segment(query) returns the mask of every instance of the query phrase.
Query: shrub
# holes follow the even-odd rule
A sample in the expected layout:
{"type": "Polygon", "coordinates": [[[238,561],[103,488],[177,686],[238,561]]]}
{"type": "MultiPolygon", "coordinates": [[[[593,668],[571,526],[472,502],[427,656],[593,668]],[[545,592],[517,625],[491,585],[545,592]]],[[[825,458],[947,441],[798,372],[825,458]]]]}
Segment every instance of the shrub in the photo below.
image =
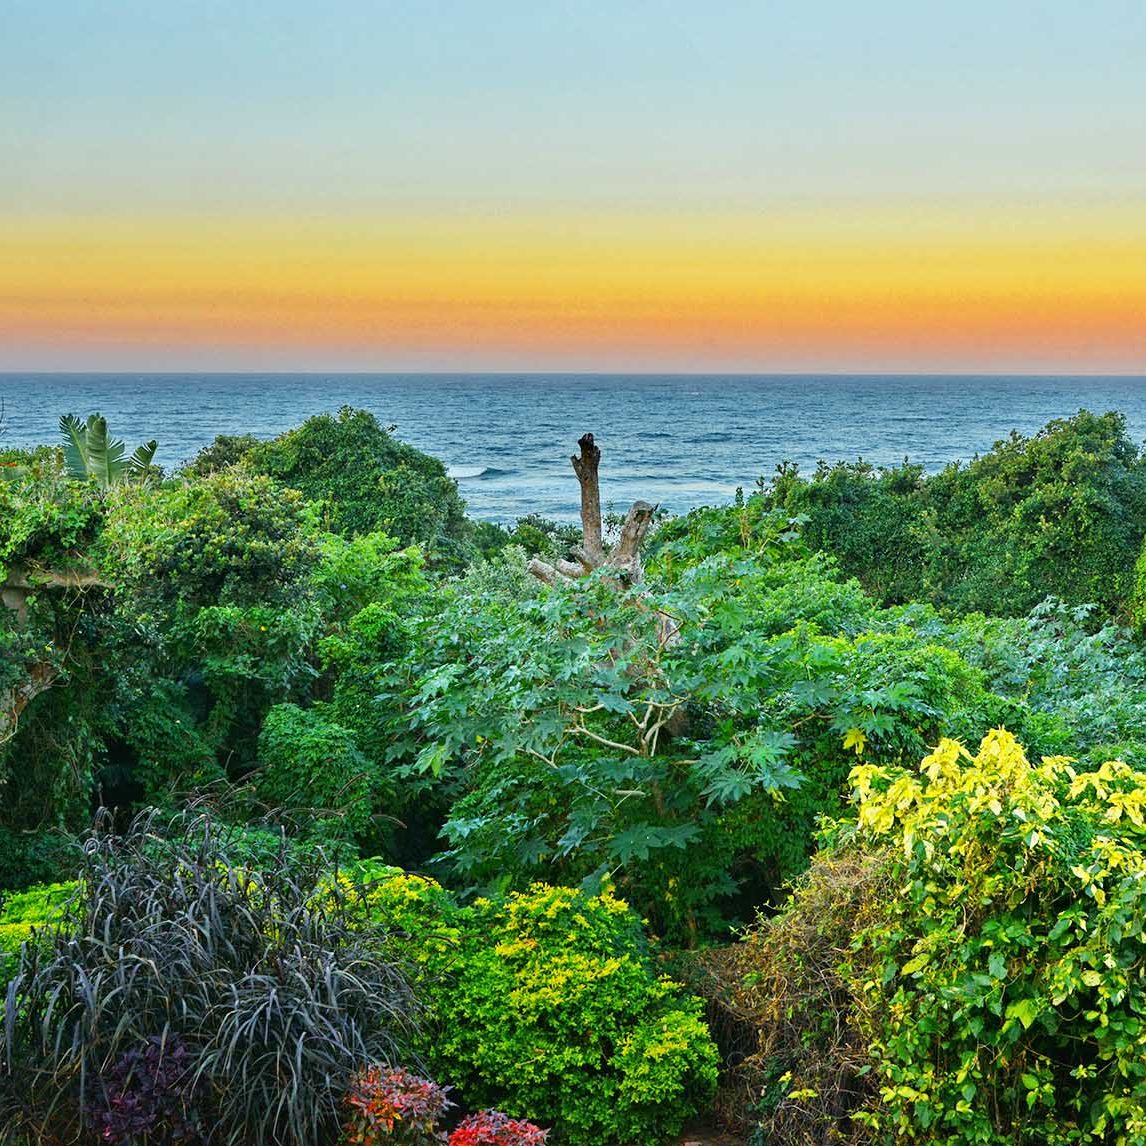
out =
{"type": "Polygon", "coordinates": [[[710,1096],[716,1080],[716,1052],[700,1014],[700,1003],[658,972],[638,918],[607,890],[594,897],[578,889],[534,885],[528,892],[460,907],[436,882],[367,860],[339,873],[342,896],[370,922],[389,930],[417,967],[416,980],[428,1006],[421,1051],[436,1076],[452,1080],[467,1105],[496,1107],[512,1117],[552,1123],[562,1142],[590,1144],[656,1142],[676,1131],[710,1096]]]}
{"type": "Polygon", "coordinates": [[[941,621],[929,610],[916,627],[875,605],[855,583],[835,580],[829,560],[804,555],[788,521],[763,511],[756,498],[723,514],[708,510],[667,526],[639,598],[589,578],[536,595],[508,598],[472,576],[441,594],[441,606],[412,621],[406,654],[373,689],[377,703],[365,710],[386,724],[401,776],[442,777],[453,798],[444,825],[448,861],[459,879],[484,891],[525,888],[534,879],[576,885],[611,872],[621,893],[659,934],[683,944],[726,933],[730,922],[747,921],[805,867],[817,816],[840,814],[843,785],[857,749],[876,763],[900,763],[917,758],[945,729],[959,734],[1011,720],[1017,705],[989,692],[987,678],[948,646],[941,621]],[[678,620],[673,642],[660,640],[658,610],[678,620]],[[733,552],[708,554],[709,546],[727,543],[733,552]]]}
{"type": "Polygon", "coordinates": [[[352,1079],[346,1098],[350,1113],[344,1131],[345,1140],[352,1146],[428,1146],[445,1142],[445,1135],[437,1130],[438,1122],[452,1104],[447,1097],[448,1089],[401,1068],[372,1065],[352,1079]]]}
{"type": "Polygon", "coordinates": [[[101,1142],[112,1143],[116,1146],[132,1146],[141,1140],[169,1143],[173,1146],[199,1142],[206,1127],[207,1111],[202,1108],[203,1088],[195,1071],[195,1058],[181,1039],[153,1036],[139,1049],[128,1050],[101,1076],[88,1082],[89,1094],[84,1110],[86,1120],[101,1142]]]}
{"type": "Polygon", "coordinates": [[[37,886],[14,894],[5,894],[0,902],[0,980],[5,980],[8,973],[18,962],[22,945],[42,932],[46,935],[52,927],[66,917],[68,903],[77,891],[77,883],[71,882],[37,886]]]}
{"type": "Polygon", "coordinates": [[[404,1052],[417,1012],[405,975],[387,955],[387,935],[350,913],[336,885],[315,896],[326,863],[321,853],[299,858],[284,848],[257,878],[232,864],[224,831],[204,817],[179,817],[167,822],[152,814],[139,818],[122,837],[100,829],[85,846],[80,895],[44,944],[25,945],[12,977],[3,1022],[6,1069],[0,1082],[0,1120],[38,1140],[77,1141],[85,1081],[101,1076],[154,1036],[183,1039],[217,1127],[211,1140],[231,1146],[302,1146],[335,1134],[342,1120],[341,1089],[363,1062],[385,1061],[404,1052]]]}
{"type": "Polygon", "coordinates": [[[75,866],[79,849],[77,841],[63,833],[43,830],[37,832],[19,831],[0,825],[0,890],[24,890],[36,884],[54,882],[70,874],[75,866]]]}
{"type": "Polygon", "coordinates": [[[489,1110],[470,1115],[464,1119],[450,1135],[448,1140],[449,1146],[542,1146],[547,1140],[548,1132],[527,1121],[514,1119],[498,1111],[489,1110]]]}
{"type": "MultiPolygon", "coordinates": [[[[332,878],[328,876],[320,886],[320,893],[335,895],[364,925],[385,927],[395,948],[399,951],[419,983],[428,983],[443,967],[452,963],[461,942],[463,917],[453,896],[433,879],[407,872],[376,859],[366,859],[346,865],[332,878]]],[[[434,990],[426,990],[427,998],[434,990]]]]}
{"type": "Polygon", "coordinates": [[[320,623],[308,578],[320,559],[320,541],[315,512],[296,491],[283,488],[269,478],[232,468],[196,480],[145,491],[127,490],[116,493],[103,539],[103,560],[118,582],[115,603],[119,623],[128,629],[114,651],[124,682],[120,691],[122,739],[138,753],[139,780],[153,801],[168,784],[186,789],[211,780],[213,770],[240,774],[253,765],[258,734],[266,710],[312,682],[315,673],[308,656],[320,623]],[[154,700],[177,693],[178,708],[154,700]]]}
{"type": "Polygon", "coordinates": [[[783,466],[768,494],[768,503],[805,518],[807,539],[838,557],[847,576],[857,576],[870,591],[885,603],[925,598],[961,611],[979,610],[1000,615],[1024,615],[1048,595],[1076,604],[1098,602],[1109,616],[1124,618],[1134,589],[1133,567],[1146,533],[1146,461],[1127,435],[1124,416],[1114,413],[1098,415],[1083,410],[1070,419],[1052,421],[1030,438],[1014,433],[968,463],[956,463],[927,478],[912,464],[877,471],[862,462],[820,467],[809,481],[783,466]]]}
{"type": "Polygon", "coordinates": [[[260,769],[255,773],[255,788],[260,798],[289,814],[293,822],[320,835],[361,835],[366,831],[387,785],[380,769],[359,752],[351,732],[328,718],[321,709],[302,709],[292,703],[274,706],[268,713],[259,740],[260,769]]]}
{"type": "Polygon", "coordinates": [[[180,469],[180,475],[192,477],[203,477],[239,463],[261,440],[250,434],[243,435],[217,435],[212,443],[200,449],[193,459],[180,469]]]}
{"type": "Polygon", "coordinates": [[[301,495],[267,477],[231,468],[188,482],[171,484],[152,490],[126,489],[117,493],[111,505],[104,541],[111,562],[133,604],[156,609],[166,616],[191,616],[198,607],[221,605],[281,605],[294,603],[299,584],[319,557],[316,514],[301,495]]]}
{"type": "Polygon", "coordinates": [[[434,992],[435,1035],[424,1051],[440,1076],[453,1079],[469,1105],[494,1105],[516,1117],[553,1122],[565,1142],[586,1144],[656,1142],[674,1133],[709,1098],[716,1081],[716,1054],[696,1000],[683,996],[677,984],[658,974],[647,950],[640,923],[625,904],[606,891],[597,896],[538,884],[501,902],[483,901],[457,912],[459,943],[432,964],[447,975],[434,992]]]}
{"type": "Polygon", "coordinates": [[[298,427],[248,451],[244,465],[258,472],[268,474],[315,502],[323,503],[331,529],[348,537],[382,530],[404,545],[421,544],[432,559],[456,566],[470,555],[469,526],[456,485],[441,462],[392,437],[370,412],[343,407],[336,417],[326,414],[314,416],[298,427]]]}
{"type": "Polygon", "coordinates": [[[739,943],[697,953],[688,969],[688,983],[708,999],[710,1019],[728,1067],[722,1074],[715,1108],[723,1122],[741,1131],[757,1130],[752,1142],[816,1144],[867,1139],[849,1119],[873,1091],[868,1046],[856,1023],[846,968],[853,959],[857,922],[871,904],[896,893],[887,876],[884,852],[845,847],[821,852],[796,883],[792,896],[781,916],[760,918],[739,943]]]}
{"type": "Polygon", "coordinates": [[[1142,551],[1139,555],[1135,567],[1135,574],[1134,593],[1132,603],[1132,620],[1137,631],[1142,635],[1146,635],[1146,543],[1144,543],[1142,551]]]}
{"type": "Polygon", "coordinates": [[[832,827],[811,878],[796,891],[793,908],[764,927],[751,977],[767,997],[762,1049],[784,1049],[775,1070],[793,1071],[780,1105],[814,1110],[825,1102],[824,1063],[809,1073],[792,1039],[776,1041],[775,1024],[789,1023],[801,999],[830,999],[849,1032],[841,1039],[850,1068],[838,1077],[855,1080],[857,1047],[870,1073],[866,1086],[835,1090],[858,1141],[944,1140],[958,1145],[1009,1142],[1059,1146],[1088,1139],[1132,1143],[1146,1140],[1146,1077],[1141,1016],[1146,1008],[1146,774],[1117,761],[1082,767],[1061,756],[1031,765],[1011,733],[989,733],[974,757],[954,740],[943,740],[916,770],[861,765],[852,771],[858,822],[832,827]],[[866,880],[833,883],[827,878],[849,855],[866,880]],[[796,950],[816,914],[822,919],[805,959],[796,950]]]}
{"type": "Polygon", "coordinates": [[[781,464],[768,495],[770,502],[806,519],[802,535],[810,545],[834,554],[848,575],[858,577],[873,596],[888,604],[901,603],[925,596],[928,561],[933,540],[928,534],[922,496],[926,481],[922,467],[905,461],[902,466],[878,469],[861,460],[830,465],[822,461],[809,480],[800,479],[796,465],[781,464]]]}

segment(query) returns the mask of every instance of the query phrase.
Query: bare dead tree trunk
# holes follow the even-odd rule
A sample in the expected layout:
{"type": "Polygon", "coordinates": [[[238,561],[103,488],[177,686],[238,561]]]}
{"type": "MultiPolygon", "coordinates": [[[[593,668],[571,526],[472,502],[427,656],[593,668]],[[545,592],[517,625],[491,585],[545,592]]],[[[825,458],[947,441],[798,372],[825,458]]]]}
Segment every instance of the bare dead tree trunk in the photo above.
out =
{"type": "Polygon", "coordinates": [[[603,542],[599,478],[600,448],[596,445],[592,433],[586,433],[579,440],[580,454],[571,456],[571,463],[580,485],[581,499],[582,545],[573,552],[577,562],[559,560],[551,564],[536,558],[530,562],[529,572],[549,585],[583,576],[597,569],[615,570],[621,583],[633,586],[642,580],[641,547],[655,514],[656,507],[645,501],[637,500],[628,511],[617,545],[607,554],[603,542]]]}
{"type": "Polygon", "coordinates": [[[642,579],[641,546],[652,522],[656,507],[645,501],[639,499],[631,507],[626,517],[617,546],[609,556],[605,564],[621,573],[630,584],[636,584],[642,579]]]}
{"type": "Polygon", "coordinates": [[[587,432],[579,439],[580,455],[571,456],[572,465],[580,485],[583,541],[580,558],[591,569],[600,567],[606,561],[603,547],[599,484],[599,465],[602,451],[595,444],[593,435],[587,432]]]}

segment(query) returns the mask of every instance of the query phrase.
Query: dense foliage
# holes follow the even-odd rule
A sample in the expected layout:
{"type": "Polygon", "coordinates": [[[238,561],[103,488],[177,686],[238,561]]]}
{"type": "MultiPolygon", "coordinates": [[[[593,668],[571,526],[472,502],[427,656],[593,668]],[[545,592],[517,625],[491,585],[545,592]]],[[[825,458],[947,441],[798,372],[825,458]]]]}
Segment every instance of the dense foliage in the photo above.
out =
{"type": "Polygon", "coordinates": [[[1146,775],[1119,761],[1083,767],[1059,756],[1032,765],[1011,733],[989,733],[974,757],[956,741],[945,740],[914,770],[858,764],[851,775],[857,819],[837,824],[787,912],[760,925],[734,957],[721,956],[719,971],[732,984],[731,1006],[760,1025],[762,1042],[748,1072],[768,1096],[762,1129],[781,1140],[816,1141],[846,1125],[854,1141],[933,1140],[963,1143],[1139,1142],[1146,1131],[1146,1080],[1142,1051],[1146,941],[1142,933],[1146,775]]]}
{"type": "Polygon", "coordinates": [[[471,523],[443,465],[400,442],[369,413],[343,409],[268,441],[222,437],[174,476],[161,474],[146,447],[133,464],[100,420],[66,422],[64,448],[0,452],[0,971],[11,985],[4,1098],[13,1128],[111,1141],[248,1139],[257,1113],[280,1141],[534,1141],[663,1144],[711,1100],[721,1046],[726,1061],[718,1108],[777,1142],[921,1140],[1134,1141],[1143,1106],[1135,1063],[1140,774],[1146,773],[1146,465],[1118,415],[1081,413],[938,473],[843,462],[804,478],[788,464],[751,496],[653,523],[637,584],[603,570],[547,586],[527,573],[528,558],[576,560],[579,531],[532,515],[510,526],[471,523]],[[709,996],[710,1032],[698,1001],[665,975],[668,965],[709,996]],[[954,747],[1001,727],[974,759],[954,747]],[[118,834],[146,806],[150,828],[118,834]]]}
{"type": "Polygon", "coordinates": [[[174,1111],[172,1092],[154,1096],[155,1119],[192,1121],[192,1108],[214,1128],[213,1142],[305,1144],[333,1132],[341,1120],[338,1089],[362,1062],[392,1059],[404,1051],[416,1023],[416,1006],[402,968],[386,956],[387,935],[348,912],[335,886],[318,896],[326,865],[320,852],[303,861],[284,850],[256,874],[243,869],[229,853],[227,833],[202,816],[168,822],[149,815],[122,834],[97,832],[84,849],[78,893],[39,941],[25,944],[11,970],[3,1019],[4,1071],[0,1078],[0,1122],[41,1142],[79,1142],[124,1115],[123,1088],[144,1086],[139,1071],[129,1080],[124,1064],[135,1057],[155,1071],[176,1069],[170,1054],[153,1063],[149,1048],[176,1038],[193,1058],[194,1087],[180,1071],[170,1084],[186,1102],[174,1111]]]}
{"type": "Polygon", "coordinates": [[[879,471],[864,463],[823,464],[808,481],[793,466],[782,467],[769,492],[770,500],[790,513],[806,514],[808,540],[837,556],[846,574],[857,576],[876,597],[891,604],[923,599],[954,608],[1006,615],[1021,615],[1052,594],[1075,604],[1097,603],[1112,616],[1126,618],[1134,590],[1134,565],[1146,534],[1146,458],[1126,434],[1125,419],[1114,413],[1098,416],[1084,411],[1069,420],[1053,421],[1030,439],[1015,433],[969,463],[952,465],[931,477],[911,463],[879,471]]]}
{"type": "Polygon", "coordinates": [[[235,461],[250,471],[267,475],[322,506],[326,528],[347,537],[382,531],[404,544],[419,543],[434,558],[454,567],[468,556],[471,528],[464,515],[464,505],[443,464],[397,439],[369,412],[343,407],[336,416],[316,415],[299,427],[265,443],[249,438],[221,438],[191,465],[197,474],[235,461]]]}
{"type": "Polygon", "coordinates": [[[716,1053],[695,1000],[658,971],[638,917],[608,890],[593,896],[575,889],[535,885],[525,892],[462,906],[434,881],[367,863],[342,877],[343,891],[352,902],[357,899],[365,919],[400,936],[426,1003],[422,1055],[440,1078],[449,1078],[468,1107],[495,1106],[512,1116],[554,1124],[562,1142],[624,1144],[662,1141],[703,1105],[716,1082],[716,1053]]]}

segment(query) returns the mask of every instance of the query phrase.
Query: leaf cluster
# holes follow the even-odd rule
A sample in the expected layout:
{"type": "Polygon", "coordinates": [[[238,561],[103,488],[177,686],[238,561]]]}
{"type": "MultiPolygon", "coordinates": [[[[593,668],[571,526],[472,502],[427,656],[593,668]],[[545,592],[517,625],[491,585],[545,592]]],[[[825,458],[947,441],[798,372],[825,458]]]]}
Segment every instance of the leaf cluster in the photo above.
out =
{"type": "Polygon", "coordinates": [[[350,917],[336,892],[315,896],[325,863],[320,852],[305,861],[286,849],[257,876],[232,864],[224,831],[202,815],[168,821],[153,814],[140,817],[124,835],[98,830],[85,847],[78,894],[51,932],[24,946],[9,982],[3,1025],[4,1071],[0,1079],[0,1109],[8,1135],[23,1131],[41,1141],[83,1141],[90,1128],[80,1114],[101,1079],[116,1079],[123,1057],[156,1039],[180,1038],[194,1058],[194,1077],[217,1128],[213,1140],[228,1143],[310,1143],[333,1134],[342,1119],[341,1088],[363,1062],[391,1060],[405,1050],[416,1023],[416,1006],[404,972],[385,955],[386,935],[350,917]]]}

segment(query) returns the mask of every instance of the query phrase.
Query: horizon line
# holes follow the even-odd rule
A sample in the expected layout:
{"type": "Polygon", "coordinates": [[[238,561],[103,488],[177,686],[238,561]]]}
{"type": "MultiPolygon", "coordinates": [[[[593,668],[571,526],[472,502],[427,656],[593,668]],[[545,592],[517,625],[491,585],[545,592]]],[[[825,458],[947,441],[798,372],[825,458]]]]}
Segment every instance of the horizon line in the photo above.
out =
{"type": "Polygon", "coordinates": [[[1079,378],[1146,380],[1146,368],[1141,371],[996,370],[938,370],[916,371],[892,370],[781,370],[759,371],[733,370],[543,370],[343,370],[332,368],[301,370],[248,369],[242,370],[149,369],[77,370],[12,369],[0,368],[0,378],[23,377],[94,377],[107,378],[123,376],[208,377],[241,377],[258,376],[307,378],[334,375],[341,377],[407,377],[432,378],[463,377],[514,378],[851,378],[859,377],[886,378],[1079,378]]]}

